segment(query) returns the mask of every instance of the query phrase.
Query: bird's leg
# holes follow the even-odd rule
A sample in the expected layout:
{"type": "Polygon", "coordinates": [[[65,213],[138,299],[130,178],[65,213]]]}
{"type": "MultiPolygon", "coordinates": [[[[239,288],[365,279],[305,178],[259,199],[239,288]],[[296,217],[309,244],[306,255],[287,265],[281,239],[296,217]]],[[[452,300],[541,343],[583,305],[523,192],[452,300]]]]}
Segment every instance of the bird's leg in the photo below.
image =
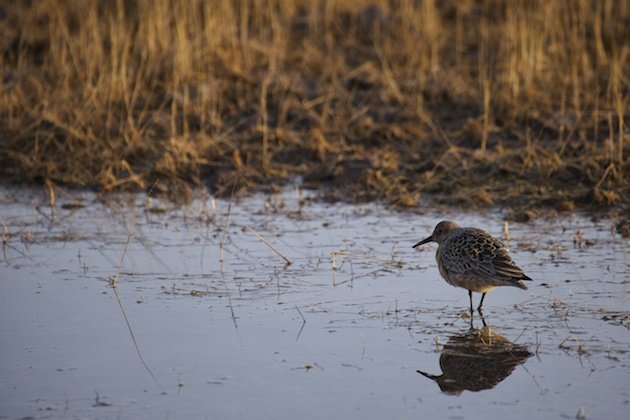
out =
{"type": "MultiPolygon", "coordinates": [[[[486,293],[482,293],[482,295],[479,306],[478,306],[477,310],[481,316],[482,312],[482,306],[486,293]]],[[[471,303],[471,309],[472,307],[472,301],[471,303]]]]}
{"type": "Polygon", "coordinates": [[[479,312],[481,320],[482,320],[483,327],[486,327],[487,325],[482,313],[483,312],[479,312]]]}
{"type": "Polygon", "coordinates": [[[473,291],[469,290],[470,309],[471,317],[474,313],[472,299],[472,292],[473,291]]]}

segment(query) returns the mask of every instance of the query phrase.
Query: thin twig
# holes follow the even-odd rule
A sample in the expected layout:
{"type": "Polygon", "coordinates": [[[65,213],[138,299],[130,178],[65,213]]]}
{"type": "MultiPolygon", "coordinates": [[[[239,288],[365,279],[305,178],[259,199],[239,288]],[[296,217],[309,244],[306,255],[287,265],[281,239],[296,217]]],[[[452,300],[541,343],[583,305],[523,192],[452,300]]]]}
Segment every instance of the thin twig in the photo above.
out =
{"type": "Polygon", "coordinates": [[[393,258],[387,259],[369,255],[361,254],[354,253],[345,251],[335,251],[334,254],[347,257],[354,257],[363,259],[371,261],[375,261],[384,263],[389,264],[398,264],[400,263],[399,259],[398,261],[393,258]]]}
{"type": "Polygon", "coordinates": [[[306,319],[305,318],[300,310],[296,304],[295,307],[295,308],[298,312],[302,319],[304,323],[306,323],[306,319]]]}
{"type": "MultiPolygon", "coordinates": [[[[220,267],[221,277],[225,290],[228,301],[228,305],[230,310],[230,314],[235,330],[240,342],[241,338],[238,330],[237,317],[235,313],[230,291],[227,281],[225,278],[224,261],[224,245],[229,229],[232,202],[238,179],[238,177],[236,177],[233,182],[232,189],[229,200],[225,224],[220,240],[219,246],[220,248],[220,267]]],[[[216,204],[213,199],[212,204],[215,213],[216,211],[216,204]]]]}
{"type": "Polygon", "coordinates": [[[296,341],[298,340],[306,324],[306,320],[302,313],[298,307],[299,306],[295,305],[295,309],[297,310],[303,321],[303,322],[299,331],[296,337],[296,341]]]}
{"type": "Polygon", "coordinates": [[[6,263],[7,262],[7,258],[6,249],[8,245],[9,241],[9,237],[10,237],[6,223],[3,222],[2,244],[3,254],[5,262],[6,263]]]}
{"type": "MultiPolygon", "coordinates": [[[[220,257],[221,273],[224,269],[224,243],[228,232],[231,212],[232,202],[238,178],[239,177],[235,177],[230,196],[227,213],[225,226],[222,234],[220,238],[220,244],[219,242],[220,250],[220,257]]],[[[213,201],[213,206],[215,205],[213,201]]]]}
{"type": "Polygon", "coordinates": [[[281,253],[270,243],[255,230],[249,226],[246,226],[247,229],[253,233],[266,245],[273,251],[283,259],[284,259],[287,264],[287,265],[291,265],[293,263],[292,260],[287,257],[281,253]]]}
{"type": "Polygon", "coordinates": [[[117,302],[120,308],[129,332],[131,336],[133,344],[141,362],[154,381],[160,388],[162,391],[164,390],[162,386],[159,382],[156,377],[143,358],[143,357],[138,345],[130,323],[125,310],[123,306],[116,287],[113,284],[112,288],[117,302]]]}
{"type": "Polygon", "coordinates": [[[110,287],[115,288],[120,278],[120,272],[123,266],[128,247],[134,235],[134,229],[135,221],[130,228],[127,240],[123,250],[115,275],[110,280],[110,287]]]}
{"type": "MultiPolygon", "coordinates": [[[[134,218],[129,230],[128,238],[122,253],[121,258],[114,276],[110,281],[110,286],[111,286],[120,309],[132,339],[133,344],[141,362],[152,378],[162,391],[164,390],[154,374],[144,360],[138,345],[132,328],[121,300],[116,286],[120,278],[120,272],[123,266],[128,247],[134,235],[134,231],[136,219],[134,218]]],[[[157,179],[147,193],[147,199],[145,202],[145,207],[149,197],[158,182],[157,179]]]]}
{"type": "MultiPolygon", "coordinates": [[[[135,216],[129,230],[128,237],[122,253],[121,258],[117,267],[116,273],[110,281],[110,286],[115,287],[118,282],[120,278],[120,272],[123,266],[125,257],[130,243],[135,233],[135,227],[136,221],[135,216]]],[[[147,193],[147,197],[145,201],[145,209],[151,194],[157,185],[160,180],[156,180],[152,185],[147,193]]]]}
{"type": "Polygon", "coordinates": [[[46,180],[45,184],[47,189],[48,189],[49,200],[49,204],[51,213],[51,219],[54,223],[55,215],[56,196],[55,194],[54,185],[51,180],[46,180]]]}

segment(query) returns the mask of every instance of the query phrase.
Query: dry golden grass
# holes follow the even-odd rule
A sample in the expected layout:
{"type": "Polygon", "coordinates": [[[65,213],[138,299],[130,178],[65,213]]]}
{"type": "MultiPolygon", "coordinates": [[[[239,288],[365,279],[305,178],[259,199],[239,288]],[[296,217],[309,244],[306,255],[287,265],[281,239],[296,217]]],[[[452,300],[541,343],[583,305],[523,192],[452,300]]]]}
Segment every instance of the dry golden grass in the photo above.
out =
{"type": "Polygon", "coordinates": [[[628,130],[630,67],[630,2],[607,0],[541,1],[484,0],[452,1],[161,0],[111,1],[44,0],[0,3],[1,92],[0,97],[0,175],[7,181],[93,187],[103,191],[125,188],[146,188],[159,179],[158,189],[173,196],[187,195],[195,185],[209,185],[217,195],[259,188],[302,176],[307,186],[333,185],[332,196],[347,199],[382,199],[396,206],[414,206],[427,195],[440,202],[488,205],[502,203],[530,207],[542,204],[569,211],[576,206],[630,206],[630,145],[628,130]]]}

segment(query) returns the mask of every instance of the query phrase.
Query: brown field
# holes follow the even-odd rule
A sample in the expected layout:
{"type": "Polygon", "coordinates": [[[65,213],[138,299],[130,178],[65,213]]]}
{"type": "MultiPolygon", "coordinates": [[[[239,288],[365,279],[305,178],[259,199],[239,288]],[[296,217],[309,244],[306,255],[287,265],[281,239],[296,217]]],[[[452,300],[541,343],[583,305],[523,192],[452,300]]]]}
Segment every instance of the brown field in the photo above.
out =
{"type": "Polygon", "coordinates": [[[95,1],[0,1],[0,36],[2,89],[0,95],[0,176],[7,182],[93,188],[103,191],[150,188],[158,180],[157,190],[172,197],[189,197],[195,187],[207,185],[216,196],[271,188],[301,177],[306,187],[327,187],[331,197],[349,200],[381,200],[393,206],[406,207],[428,204],[505,205],[521,209],[628,208],[630,204],[630,135],[628,131],[630,100],[630,2],[606,0],[544,1],[421,1],[181,0],[95,1]]]}

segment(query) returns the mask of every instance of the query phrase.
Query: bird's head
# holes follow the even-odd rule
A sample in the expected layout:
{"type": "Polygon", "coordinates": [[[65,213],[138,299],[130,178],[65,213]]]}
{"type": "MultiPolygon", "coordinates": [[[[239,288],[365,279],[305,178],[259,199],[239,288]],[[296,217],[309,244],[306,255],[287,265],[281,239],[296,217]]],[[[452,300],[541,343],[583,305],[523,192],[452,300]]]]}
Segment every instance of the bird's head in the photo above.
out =
{"type": "Polygon", "coordinates": [[[445,241],[449,236],[452,231],[459,228],[460,226],[454,222],[450,221],[442,221],[437,224],[431,236],[430,236],[415,244],[413,247],[414,248],[432,241],[436,242],[439,244],[445,241]]]}

